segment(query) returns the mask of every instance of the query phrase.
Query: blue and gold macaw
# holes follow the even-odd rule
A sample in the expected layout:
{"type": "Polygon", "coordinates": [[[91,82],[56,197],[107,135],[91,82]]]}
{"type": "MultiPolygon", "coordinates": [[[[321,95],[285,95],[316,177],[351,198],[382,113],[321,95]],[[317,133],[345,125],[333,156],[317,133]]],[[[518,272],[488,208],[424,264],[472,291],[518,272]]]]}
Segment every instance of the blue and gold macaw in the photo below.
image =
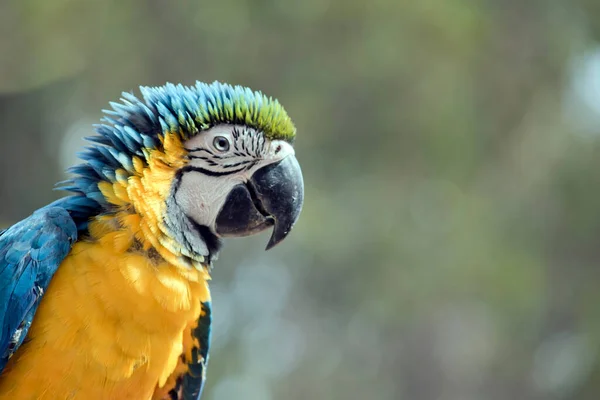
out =
{"type": "Polygon", "coordinates": [[[303,202],[303,177],[293,149],[296,128],[279,102],[251,89],[217,83],[186,86],[141,87],[143,101],[126,92],[119,103],[112,103],[103,124],[95,126],[97,134],[87,139],[93,143],[79,156],[84,162],[70,169],[74,177],[58,186],[71,193],[0,233],[0,399],[199,399],[203,387],[210,340],[211,310],[208,284],[210,268],[220,250],[222,237],[246,236],[273,227],[267,250],[285,238],[298,218],[303,202]]]}

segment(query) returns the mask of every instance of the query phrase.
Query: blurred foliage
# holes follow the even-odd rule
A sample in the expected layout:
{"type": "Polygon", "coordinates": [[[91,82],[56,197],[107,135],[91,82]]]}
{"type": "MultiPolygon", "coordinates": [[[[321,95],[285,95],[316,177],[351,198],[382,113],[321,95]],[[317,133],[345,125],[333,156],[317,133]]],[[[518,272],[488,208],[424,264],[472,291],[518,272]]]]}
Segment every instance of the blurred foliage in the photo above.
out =
{"type": "Polygon", "coordinates": [[[62,175],[109,101],[141,85],[218,80],[247,85],[278,97],[298,126],[297,153],[304,170],[307,187],[305,210],[292,236],[280,247],[264,255],[265,236],[229,242],[214,272],[215,332],[206,399],[507,399],[597,399],[600,395],[600,250],[600,4],[597,0],[549,1],[390,0],[220,1],[142,1],[6,0],[0,3],[0,159],[0,222],[10,224],[61,194],[49,190],[62,175]]]}

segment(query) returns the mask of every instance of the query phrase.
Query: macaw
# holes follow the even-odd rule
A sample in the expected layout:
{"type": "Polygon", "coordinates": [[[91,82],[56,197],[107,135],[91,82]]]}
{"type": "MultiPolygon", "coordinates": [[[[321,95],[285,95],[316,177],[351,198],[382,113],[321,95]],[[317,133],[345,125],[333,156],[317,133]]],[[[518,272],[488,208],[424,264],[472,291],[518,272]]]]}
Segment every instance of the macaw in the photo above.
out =
{"type": "Polygon", "coordinates": [[[79,154],[82,163],[69,169],[74,177],[57,185],[71,194],[48,205],[0,233],[0,399],[200,399],[204,383],[210,343],[211,307],[209,287],[210,271],[225,237],[247,236],[273,227],[267,250],[284,240],[298,219],[303,203],[303,178],[293,147],[296,129],[280,102],[251,89],[216,82],[209,84],[198,82],[195,86],[167,85],[159,87],[141,87],[142,100],[126,92],[95,128],[96,134],[87,138],[92,144],[79,154]]]}

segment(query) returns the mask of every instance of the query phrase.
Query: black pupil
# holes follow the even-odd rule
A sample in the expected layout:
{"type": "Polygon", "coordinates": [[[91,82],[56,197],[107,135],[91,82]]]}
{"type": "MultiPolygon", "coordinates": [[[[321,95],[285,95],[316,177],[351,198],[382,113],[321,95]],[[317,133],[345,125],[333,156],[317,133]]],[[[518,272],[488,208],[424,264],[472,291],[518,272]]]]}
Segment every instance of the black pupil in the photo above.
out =
{"type": "Polygon", "coordinates": [[[227,140],[224,138],[217,138],[216,145],[216,147],[220,150],[224,150],[227,148],[228,144],[227,140]]]}

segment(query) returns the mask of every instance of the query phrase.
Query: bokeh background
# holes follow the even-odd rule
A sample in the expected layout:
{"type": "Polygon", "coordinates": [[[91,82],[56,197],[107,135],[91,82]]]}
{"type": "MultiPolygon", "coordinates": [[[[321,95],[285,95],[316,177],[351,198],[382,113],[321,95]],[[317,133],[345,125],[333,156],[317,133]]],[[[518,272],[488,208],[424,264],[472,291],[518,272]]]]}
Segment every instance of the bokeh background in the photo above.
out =
{"type": "Polygon", "coordinates": [[[247,85],[279,98],[298,126],[297,154],[305,173],[306,199],[304,212],[290,239],[269,253],[262,252],[268,235],[229,241],[215,269],[212,284],[215,312],[214,338],[205,400],[353,399],[466,400],[483,399],[599,399],[600,393],[600,4],[597,0],[531,1],[507,0],[302,0],[143,1],[3,0],[0,6],[0,225],[9,225],[62,194],[51,191],[54,182],[64,178],[63,169],[76,162],[75,154],[109,102],[141,85],[218,80],[247,85]]]}

